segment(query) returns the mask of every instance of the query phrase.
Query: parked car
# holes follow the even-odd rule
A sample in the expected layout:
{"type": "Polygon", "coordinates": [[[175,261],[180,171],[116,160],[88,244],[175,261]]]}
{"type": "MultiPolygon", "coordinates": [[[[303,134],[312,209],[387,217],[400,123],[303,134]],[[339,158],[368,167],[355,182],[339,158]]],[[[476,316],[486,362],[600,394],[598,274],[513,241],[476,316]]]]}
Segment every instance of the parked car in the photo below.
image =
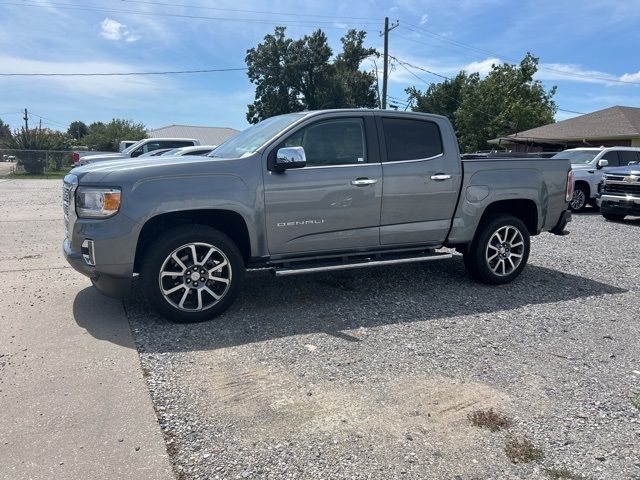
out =
{"type": "Polygon", "coordinates": [[[447,117],[418,113],[355,109],[292,113],[266,119],[225,142],[207,157],[113,161],[74,169],[64,180],[65,257],[75,269],[91,278],[98,291],[118,298],[130,292],[134,273],[140,273],[140,284],[151,305],[162,315],[179,322],[201,321],[214,317],[230,306],[240,289],[247,269],[270,269],[278,276],[447,259],[452,255],[440,247],[453,247],[463,254],[465,266],[475,280],[490,284],[505,284],[518,277],[528,260],[531,236],[547,231],[561,236],[572,215],[566,208],[572,196],[573,178],[568,159],[460,159],[455,133],[447,117]]]}
{"type": "Polygon", "coordinates": [[[119,152],[122,152],[127,148],[131,146],[137,142],[138,141],[132,141],[124,140],[119,142],[119,152]]]}
{"type": "Polygon", "coordinates": [[[200,145],[200,141],[196,139],[178,138],[148,138],[139,141],[124,150],[120,153],[104,153],[92,155],[78,155],[76,161],[76,154],[80,152],[73,152],[74,166],[78,166],[93,163],[135,157],[151,151],[165,148],[169,149],[190,146],[200,145]]]}
{"type": "Polygon", "coordinates": [[[596,207],[597,188],[602,179],[603,173],[607,172],[610,168],[627,165],[631,162],[640,160],[640,148],[628,147],[600,147],[598,148],[581,148],[569,149],[557,154],[552,158],[567,159],[571,161],[575,181],[574,194],[570,204],[570,209],[575,212],[583,210],[588,203],[596,207]]]}
{"type": "Polygon", "coordinates": [[[166,151],[161,156],[202,156],[210,154],[218,146],[214,145],[202,145],[198,146],[194,146],[177,148],[166,151]]]}
{"type": "Polygon", "coordinates": [[[601,213],[605,219],[613,221],[623,220],[627,215],[640,216],[640,165],[637,163],[629,164],[628,166],[609,169],[603,176],[603,180],[599,197],[597,201],[601,213]]]}

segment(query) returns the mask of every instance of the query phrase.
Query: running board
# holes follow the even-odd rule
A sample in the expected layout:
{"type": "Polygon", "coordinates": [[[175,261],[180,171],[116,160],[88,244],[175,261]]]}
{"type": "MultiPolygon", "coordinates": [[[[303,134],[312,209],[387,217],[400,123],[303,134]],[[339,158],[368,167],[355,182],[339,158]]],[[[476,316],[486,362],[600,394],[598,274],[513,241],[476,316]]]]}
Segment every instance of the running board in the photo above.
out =
{"type": "Polygon", "coordinates": [[[351,263],[344,263],[304,267],[282,268],[278,268],[274,269],[275,276],[287,276],[310,273],[342,270],[390,265],[394,265],[447,259],[452,258],[452,253],[437,253],[420,256],[380,260],[368,260],[351,263]]]}

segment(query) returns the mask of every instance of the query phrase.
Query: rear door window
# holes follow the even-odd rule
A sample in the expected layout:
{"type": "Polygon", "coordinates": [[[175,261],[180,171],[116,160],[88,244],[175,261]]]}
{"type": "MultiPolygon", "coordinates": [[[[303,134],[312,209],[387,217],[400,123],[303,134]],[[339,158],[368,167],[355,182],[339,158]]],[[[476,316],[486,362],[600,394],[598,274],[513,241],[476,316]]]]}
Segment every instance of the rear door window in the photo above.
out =
{"type": "Polygon", "coordinates": [[[387,117],[382,119],[387,156],[387,162],[425,159],[433,157],[443,153],[443,146],[439,127],[436,123],[426,120],[419,120],[387,117]]]}

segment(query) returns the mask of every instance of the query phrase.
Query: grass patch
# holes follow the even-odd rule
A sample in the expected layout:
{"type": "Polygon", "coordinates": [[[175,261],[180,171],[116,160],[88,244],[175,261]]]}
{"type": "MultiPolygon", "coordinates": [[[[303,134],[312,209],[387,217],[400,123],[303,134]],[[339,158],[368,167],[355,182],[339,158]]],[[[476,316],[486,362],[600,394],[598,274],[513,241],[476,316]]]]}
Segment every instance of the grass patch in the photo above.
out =
{"type": "Polygon", "coordinates": [[[494,411],[492,408],[488,410],[478,410],[471,413],[468,417],[473,425],[482,428],[488,428],[491,432],[496,432],[501,430],[510,428],[512,425],[512,420],[506,416],[494,411]]]}
{"type": "Polygon", "coordinates": [[[576,474],[565,468],[555,469],[557,468],[546,468],[545,472],[551,479],[556,480],[586,480],[583,476],[576,474]]]}
{"type": "Polygon", "coordinates": [[[544,458],[544,453],[542,449],[535,447],[531,441],[525,438],[511,438],[507,443],[505,449],[505,453],[511,462],[516,463],[527,463],[535,461],[538,462],[544,458]]]}
{"type": "Polygon", "coordinates": [[[69,173],[70,169],[64,169],[60,171],[50,171],[45,173],[39,174],[34,174],[23,172],[16,172],[10,173],[0,178],[11,179],[62,179],[69,173]]]}
{"type": "Polygon", "coordinates": [[[640,411],[640,393],[639,393],[632,399],[632,403],[637,410],[640,411]]]}

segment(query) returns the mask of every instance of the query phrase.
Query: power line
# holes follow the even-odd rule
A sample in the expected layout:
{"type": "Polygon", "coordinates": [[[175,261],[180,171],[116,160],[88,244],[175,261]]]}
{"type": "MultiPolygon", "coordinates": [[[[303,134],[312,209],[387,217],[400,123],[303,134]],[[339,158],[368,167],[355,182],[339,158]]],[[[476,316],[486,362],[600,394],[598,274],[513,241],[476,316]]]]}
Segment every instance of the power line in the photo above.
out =
{"type": "Polygon", "coordinates": [[[61,127],[67,128],[69,124],[65,124],[61,122],[45,117],[33,112],[34,111],[30,111],[29,114],[37,117],[41,119],[41,120],[45,120],[51,124],[56,124],[61,127]]]}
{"type": "MultiPolygon", "coordinates": [[[[451,39],[413,24],[407,22],[403,22],[409,30],[419,34],[424,33],[436,38],[442,41],[484,54],[490,55],[496,57],[500,57],[518,64],[519,60],[487,50],[479,48],[469,44],[451,39]]],[[[616,83],[636,85],[640,85],[640,82],[631,81],[577,72],[568,72],[564,70],[551,67],[539,66],[538,69],[541,70],[550,71],[564,75],[569,76],[616,83]]],[[[422,42],[404,37],[421,44],[422,42]]]]}
{"type": "Polygon", "coordinates": [[[204,6],[189,4],[180,4],[138,0],[122,0],[123,3],[147,4],[157,6],[167,6],[189,8],[205,10],[210,10],[243,13],[278,15],[300,17],[325,18],[330,18],[336,20],[340,19],[351,20],[363,20],[378,21],[378,18],[370,17],[337,16],[332,15],[312,14],[304,14],[297,12],[281,12],[265,11],[242,9],[232,9],[217,7],[204,6]]]}
{"type": "MultiPolygon", "coordinates": [[[[285,22],[292,26],[316,26],[319,24],[326,24],[323,28],[335,28],[343,30],[345,28],[335,25],[335,21],[301,20],[269,19],[263,19],[228,17],[214,17],[195,15],[173,13],[151,12],[145,12],[137,10],[128,10],[98,7],[89,7],[78,4],[50,2],[46,4],[2,2],[0,5],[4,5],[23,6],[41,8],[50,8],[54,6],[58,8],[70,10],[91,11],[105,13],[122,13],[130,15],[153,16],[176,18],[208,20],[262,24],[269,24],[271,25],[285,22]]],[[[379,23],[365,22],[355,22],[361,25],[379,25],[379,23]]]]}
{"type": "Polygon", "coordinates": [[[145,75],[160,75],[183,74],[211,73],[220,72],[245,71],[249,67],[240,67],[238,68],[210,69],[194,70],[159,71],[151,72],[120,72],[98,73],[0,73],[0,76],[40,76],[49,77],[53,76],[68,77],[81,77],[104,76],[122,76],[145,75]]]}

